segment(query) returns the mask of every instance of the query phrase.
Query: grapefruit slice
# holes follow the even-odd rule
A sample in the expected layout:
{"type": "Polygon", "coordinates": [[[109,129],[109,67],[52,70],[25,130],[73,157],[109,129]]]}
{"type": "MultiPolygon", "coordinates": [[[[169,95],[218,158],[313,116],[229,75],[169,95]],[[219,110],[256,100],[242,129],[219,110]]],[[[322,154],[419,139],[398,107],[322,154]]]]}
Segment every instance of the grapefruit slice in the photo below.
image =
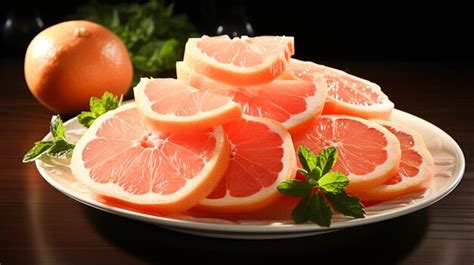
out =
{"type": "Polygon", "coordinates": [[[226,35],[213,37],[205,36],[198,38],[190,38],[186,44],[184,56],[184,61],[193,69],[197,72],[224,83],[237,86],[257,85],[267,83],[273,80],[284,72],[290,58],[294,53],[294,38],[281,36],[262,36],[250,38],[245,36],[231,39],[226,35]]]}
{"type": "Polygon", "coordinates": [[[395,135],[400,141],[402,155],[400,165],[397,173],[386,181],[381,185],[371,189],[359,191],[354,195],[365,201],[383,201],[393,199],[410,193],[423,191],[428,188],[433,175],[433,160],[430,153],[427,149],[421,136],[416,132],[403,126],[395,124],[391,122],[378,120],[377,122],[382,125],[395,135]]]}
{"type": "Polygon", "coordinates": [[[248,212],[262,208],[270,204],[280,196],[276,187],[281,181],[294,178],[296,171],[296,159],[290,134],[279,124],[271,120],[243,115],[242,119],[224,125],[226,134],[231,147],[231,156],[229,166],[224,176],[214,191],[200,203],[199,208],[214,212],[248,212]]]}
{"type": "Polygon", "coordinates": [[[154,130],[146,123],[137,110],[135,103],[130,103],[108,112],[98,118],[87,131],[75,146],[71,162],[72,173],[78,180],[97,194],[120,200],[126,204],[149,208],[158,211],[178,212],[191,208],[212,192],[222,177],[228,165],[230,150],[222,125],[206,131],[197,131],[192,135],[180,135],[168,134],[154,130]]]}
{"type": "Polygon", "coordinates": [[[357,117],[338,115],[322,115],[319,120],[313,127],[306,131],[293,137],[295,148],[304,145],[317,154],[327,147],[332,146],[338,150],[338,158],[333,170],[344,174],[351,180],[347,188],[347,192],[351,193],[372,188],[385,182],[397,172],[401,156],[400,144],[397,138],[385,128],[375,122],[365,120],[357,117]]]}
{"type": "Polygon", "coordinates": [[[282,78],[297,78],[305,80],[311,80],[315,74],[323,74],[327,85],[328,94],[325,106],[324,105],[323,114],[342,114],[361,117],[367,119],[389,119],[395,105],[389,99],[382,91],[380,87],[376,84],[336,69],[320,65],[310,62],[301,61],[296,59],[291,59],[288,68],[282,78]]]}
{"type": "Polygon", "coordinates": [[[144,116],[153,128],[167,132],[192,132],[213,127],[240,118],[242,111],[240,106],[229,97],[223,95],[215,94],[205,90],[200,90],[187,85],[181,81],[169,78],[165,79],[154,79],[142,78],[134,90],[134,94],[138,109],[144,116]]]}
{"type": "Polygon", "coordinates": [[[197,88],[232,97],[233,101],[240,105],[244,113],[251,116],[268,118],[279,122],[292,134],[302,130],[306,128],[316,121],[322,111],[326,97],[327,92],[325,83],[321,76],[313,75],[314,79],[308,80],[293,79],[291,80],[282,80],[278,79],[264,85],[240,87],[226,85],[195,72],[185,62],[178,62],[176,66],[178,79],[182,80],[186,83],[197,88]]]}

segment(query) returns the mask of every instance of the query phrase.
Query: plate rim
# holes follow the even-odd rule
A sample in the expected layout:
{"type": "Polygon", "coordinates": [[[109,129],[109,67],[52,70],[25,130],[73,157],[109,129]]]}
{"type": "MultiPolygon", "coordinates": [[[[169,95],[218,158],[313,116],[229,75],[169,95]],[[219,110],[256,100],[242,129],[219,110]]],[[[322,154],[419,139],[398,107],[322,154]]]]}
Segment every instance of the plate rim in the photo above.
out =
{"type": "MultiPolygon", "coordinates": [[[[105,204],[92,198],[82,198],[75,193],[70,192],[52,177],[41,164],[40,160],[35,161],[36,167],[43,179],[57,190],[76,201],[96,209],[128,218],[142,221],[164,227],[170,227],[180,231],[191,230],[198,230],[202,232],[208,231],[226,233],[236,233],[281,234],[290,233],[334,231],[340,229],[363,225],[370,224],[398,217],[423,209],[439,201],[448,195],[458,186],[464,175],[465,171],[465,159],[463,151],[457,142],[446,132],[430,122],[419,117],[399,109],[394,109],[394,112],[421,120],[435,128],[445,135],[450,145],[454,147],[458,160],[458,164],[454,181],[437,196],[428,200],[404,206],[399,210],[393,212],[375,215],[370,218],[353,219],[334,223],[329,227],[322,227],[315,224],[286,224],[282,223],[262,224],[213,223],[211,222],[202,222],[191,220],[185,220],[162,216],[152,215],[105,204]]],[[[74,117],[64,123],[65,126],[75,122],[78,117],[74,117]]],[[[44,140],[52,136],[50,132],[42,139],[44,140]]]]}

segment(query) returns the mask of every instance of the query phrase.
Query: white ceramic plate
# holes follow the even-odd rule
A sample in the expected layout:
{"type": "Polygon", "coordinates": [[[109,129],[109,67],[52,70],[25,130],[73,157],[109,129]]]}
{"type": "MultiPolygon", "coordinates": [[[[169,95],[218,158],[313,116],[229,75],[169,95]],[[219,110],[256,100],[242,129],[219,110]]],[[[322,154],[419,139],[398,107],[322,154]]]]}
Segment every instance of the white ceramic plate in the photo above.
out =
{"type": "MultiPolygon", "coordinates": [[[[105,204],[95,199],[89,191],[74,179],[68,167],[69,159],[52,159],[46,158],[40,161],[36,161],[36,165],[40,173],[48,183],[66,195],[82,203],[101,210],[126,217],[150,223],[169,229],[197,235],[226,238],[253,239],[287,238],[313,235],[325,233],[344,228],[377,222],[407,214],[426,207],[438,201],[451,192],[459,183],[464,173],[465,163],[462,151],[458,145],[449,135],[429,122],[407,113],[396,109],[392,116],[392,120],[397,123],[406,125],[422,134],[428,148],[433,155],[435,166],[435,174],[431,187],[424,194],[417,194],[372,206],[366,208],[367,216],[363,219],[351,219],[336,215],[330,228],[326,228],[313,224],[293,224],[291,220],[229,220],[188,216],[183,214],[172,218],[146,214],[105,204]]],[[[75,118],[65,123],[69,139],[74,142],[78,140],[85,130],[75,118]]],[[[49,133],[44,139],[52,138],[49,133]]]]}

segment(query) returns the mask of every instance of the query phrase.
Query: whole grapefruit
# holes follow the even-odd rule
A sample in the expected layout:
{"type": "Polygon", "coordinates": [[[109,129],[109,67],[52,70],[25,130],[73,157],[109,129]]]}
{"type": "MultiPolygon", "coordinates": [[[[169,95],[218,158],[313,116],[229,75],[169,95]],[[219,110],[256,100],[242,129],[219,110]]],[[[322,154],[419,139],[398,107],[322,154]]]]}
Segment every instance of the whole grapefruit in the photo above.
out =
{"type": "Polygon", "coordinates": [[[125,45],[117,35],[101,25],[87,21],[67,21],[52,26],[42,31],[32,40],[27,49],[24,64],[25,78],[28,86],[33,95],[44,105],[55,112],[70,114],[88,109],[89,100],[91,96],[100,97],[106,90],[116,95],[126,94],[132,82],[133,68],[125,45]]]}

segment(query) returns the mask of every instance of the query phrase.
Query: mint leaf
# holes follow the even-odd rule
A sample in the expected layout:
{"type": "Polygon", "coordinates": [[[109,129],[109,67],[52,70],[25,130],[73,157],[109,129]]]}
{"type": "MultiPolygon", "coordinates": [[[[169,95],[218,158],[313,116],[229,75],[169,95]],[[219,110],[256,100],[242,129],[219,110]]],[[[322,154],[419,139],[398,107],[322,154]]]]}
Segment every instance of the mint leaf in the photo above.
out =
{"type": "Polygon", "coordinates": [[[111,93],[107,91],[106,91],[101,98],[102,103],[104,110],[104,111],[99,114],[101,115],[110,110],[116,109],[121,103],[122,99],[122,96],[118,99],[111,93]]]}
{"type": "Polygon", "coordinates": [[[311,172],[317,166],[316,164],[316,160],[317,160],[316,156],[308,147],[304,146],[299,146],[298,149],[298,154],[299,160],[303,168],[307,172],[311,172]]]}
{"type": "Polygon", "coordinates": [[[90,102],[90,112],[94,113],[96,117],[98,117],[110,110],[112,110],[118,107],[119,105],[119,100],[111,93],[107,91],[105,91],[101,98],[91,97],[90,102]]]}
{"type": "Polygon", "coordinates": [[[304,197],[310,194],[312,190],[312,186],[306,182],[297,180],[287,180],[282,182],[277,186],[277,190],[280,192],[289,196],[297,196],[304,197]]]}
{"type": "Polygon", "coordinates": [[[78,116],[78,119],[79,123],[88,128],[90,127],[97,117],[94,113],[86,111],[82,111],[78,116]]]}
{"type": "Polygon", "coordinates": [[[121,104],[122,100],[122,96],[118,99],[111,93],[106,91],[101,98],[93,97],[90,98],[90,111],[83,111],[77,116],[79,123],[88,128],[89,128],[96,119],[105,113],[116,108],[121,104]]]}
{"type": "Polygon", "coordinates": [[[309,210],[310,212],[309,217],[311,221],[321,226],[328,227],[330,226],[332,217],[332,211],[321,192],[320,193],[319,191],[314,194],[311,197],[309,205],[309,210]]]}
{"type": "Polygon", "coordinates": [[[317,185],[318,181],[321,177],[321,169],[319,168],[314,168],[314,169],[305,175],[306,179],[313,185],[317,185]]]}
{"type": "Polygon", "coordinates": [[[74,144],[70,143],[66,140],[65,130],[63,122],[61,119],[60,115],[53,115],[51,119],[50,126],[50,131],[53,137],[53,140],[45,141],[39,141],[34,144],[33,148],[28,151],[23,158],[22,162],[25,163],[30,162],[39,158],[45,154],[56,157],[62,156],[67,154],[74,150],[74,144]]]}
{"type": "Polygon", "coordinates": [[[305,176],[306,181],[294,180],[282,181],[277,188],[279,192],[289,196],[298,196],[303,198],[293,210],[292,217],[295,223],[303,223],[309,221],[325,227],[330,227],[334,209],[345,215],[357,218],[363,218],[365,213],[363,206],[358,198],[350,196],[345,193],[345,189],[349,184],[349,178],[338,172],[330,172],[337,160],[337,149],[333,147],[329,147],[320,152],[317,156],[308,148],[304,146],[299,146],[298,151],[298,157],[303,168],[299,168],[297,171],[305,176]]]}
{"type": "Polygon", "coordinates": [[[320,177],[322,176],[321,171],[322,173],[322,169],[318,167],[317,162],[317,157],[310,149],[305,146],[299,146],[298,151],[298,155],[300,162],[303,167],[303,169],[299,169],[299,172],[304,175],[311,185],[315,185],[320,177]]]}
{"type": "Polygon", "coordinates": [[[63,138],[65,137],[65,131],[63,123],[60,117],[60,115],[53,115],[50,122],[50,130],[52,134],[54,139],[63,138]]]}
{"type": "Polygon", "coordinates": [[[309,215],[309,207],[308,203],[309,203],[310,196],[306,196],[301,199],[297,206],[293,209],[292,214],[292,218],[296,224],[304,223],[308,221],[310,216],[309,215]]]}
{"type": "Polygon", "coordinates": [[[27,152],[23,158],[22,162],[25,163],[30,162],[40,157],[48,151],[51,147],[53,145],[53,141],[37,141],[39,142],[35,142],[33,147],[27,152]]]}
{"type": "Polygon", "coordinates": [[[337,149],[333,147],[328,147],[322,151],[318,154],[316,164],[321,170],[321,175],[324,175],[329,172],[336,162],[337,158],[337,149]]]}
{"type": "Polygon", "coordinates": [[[335,210],[347,216],[358,218],[364,218],[365,212],[363,206],[358,198],[348,195],[343,191],[336,194],[328,193],[325,195],[335,210]]]}
{"type": "Polygon", "coordinates": [[[67,154],[73,151],[75,145],[70,143],[64,139],[57,139],[59,140],[55,140],[53,144],[49,149],[47,153],[48,155],[56,157],[62,156],[67,154]]]}
{"type": "MultiPolygon", "coordinates": [[[[105,104],[102,101],[102,99],[96,97],[92,97],[91,96],[89,106],[90,104],[90,112],[93,113],[96,118],[106,112],[105,104]]],[[[108,93],[107,91],[106,93],[108,93]]],[[[105,94],[104,95],[105,97],[105,94]]]]}
{"type": "Polygon", "coordinates": [[[331,172],[326,174],[318,180],[318,187],[324,190],[325,193],[338,193],[342,191],[344,191],[344,189],[349,183],[349,179],[345,176],[338,172],[331,172]]]}

